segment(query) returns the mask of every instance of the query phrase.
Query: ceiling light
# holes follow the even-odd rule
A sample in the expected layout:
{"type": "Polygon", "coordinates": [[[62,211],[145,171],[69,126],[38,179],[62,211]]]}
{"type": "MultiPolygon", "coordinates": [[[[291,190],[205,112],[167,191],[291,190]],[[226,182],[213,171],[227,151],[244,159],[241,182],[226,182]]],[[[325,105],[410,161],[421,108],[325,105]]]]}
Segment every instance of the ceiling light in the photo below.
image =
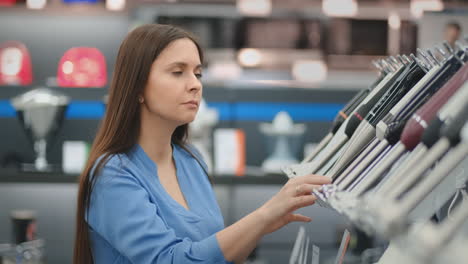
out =
{"type": "Polygon", "coordinates": [[[242,69],[236,62],[226,61],[223,61],[219,62],[213,62],[209,67],[209,71],[212,77],[216,79],[236,79],[240,77],[242,73],[242,69]]]}
{"type": "Polygon", "coordinates": [[[295,79],[299,81],[310,82],[321,82],[325,80],[327,76],[328,69],[326,64],[321,60],[300,60],[293,63],[292,69],[292,74],[295,79]]]}
{"type": "Polygon", "coordinates": [[[247,67],[253,67],[257,66],[261,63],[262,57],[262,55],[259,50],[250,48],[240,49],[238,56],[238,60],[241,65],[247,67]]]}
{"type": "Polygon", "coordinates": [[[412,15],[417,18],[421,18],[425,10],[426,11],[442,11],[444,8],[444,4],[439,0],[411,0],[410,5],[410,10],[412,15]]]}
{"type": "Polygon", "coordinates": [[[46,4],[46,0],[27,0],[26,3],[27,7],[31,9],[40,9],[44,8],[46,4]]]}
{"type": "Polygon", "coordinates": [[[271,0],[237,0],[236,4],[238,9],[241,14],[252,16],[266,16],[272,13],[272,5],[271,0]]]}
{"type": "Polygon", "coordinates": [[[322,3],[322,8],[324,13],[329,16],[348,17],[352,17],[357,15],[358,7],[356,0],[323,0],[322,3]]]}
{"type": "Polygon", "coordinates": [[[388,24],[390,28],[395,30],[400,29],[401,25],[401,19],[398,13],[395,12],[391,12],[389,15],[388,20],[388,24]]]}
{"type": "Polygon", "coordinates": [[[108,10],[117,11],[123,10],[125,7],[125,0],[106,0],[106,7],[108,10]]]}

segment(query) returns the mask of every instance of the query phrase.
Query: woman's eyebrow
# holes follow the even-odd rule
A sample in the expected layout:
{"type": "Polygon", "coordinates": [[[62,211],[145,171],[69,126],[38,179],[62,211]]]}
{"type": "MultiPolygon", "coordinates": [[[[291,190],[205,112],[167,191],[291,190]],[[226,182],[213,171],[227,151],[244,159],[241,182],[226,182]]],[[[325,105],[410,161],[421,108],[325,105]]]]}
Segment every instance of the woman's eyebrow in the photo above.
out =
{"type": "MultiPolygon", "coordinates": [[[[185,62],[173,62],[168,65],[168,68],[176,66],[180,67],[184,67],[183,68],[190,66],[185,62]]],[[[202,64],[199,64],[195,66],[195,69],[202,69],[202,64]]]]}

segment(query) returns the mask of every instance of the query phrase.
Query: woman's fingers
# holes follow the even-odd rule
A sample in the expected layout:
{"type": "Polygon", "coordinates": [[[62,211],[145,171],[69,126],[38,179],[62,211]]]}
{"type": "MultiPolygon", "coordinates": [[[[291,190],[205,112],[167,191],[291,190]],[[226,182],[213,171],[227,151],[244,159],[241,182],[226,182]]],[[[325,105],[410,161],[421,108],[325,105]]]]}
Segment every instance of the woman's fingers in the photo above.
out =
{"type": "Polygon", "coordinates": [[[331,182],[331,178],[326,176],[315,175],[311,174],[312,175],[308,175],[296,177],[290,180],[291,184],[313,184],[317,185],[330,184],[331,182]]]}
{"type": "Polygon", "coordinates": [[[329,177],[316,175],[305,175],[307,176],[302,176],[294,178],[288,181],[283,188],[286,194],[291,194],[297,196],[307,194],[311,194],[312,190],[317,188],[316,186],[320,187],[322,185],[331,183],[331,179],[329,177]]]}
{"type": "Polygon", "coordinates": [[[302,195],[304,196],[300,196],[292,198],[292,210],[290,211],[294,211],[298,209],[303,207],[312,205],[315,203],[316,199],[315,195],[302,195]]]}
{"type": "Polygon", "coordinates": [[[307,184],[302,184],[296,186],[293,191],[293,196],[297,196],[306,195],[312,194],[312,191],[321,187],[321,185],[307,184]]]}
{"type": "Polygon", "coordinates": [[[312,205],[315,203],[316,198],[313,194],[313,190],[318,189],[324,184],[328,184],[332,180],[328,177],[316,175],[308,175],[299,177],[289,180],[287,184],[285,184],[280,192],[272,199],[271,204],[269,201],[264,208],[268,208],[269,214],[285,217],[285,213],[290,213],[300,208],[312,205]]]}
{"type": "Polygon", "coordinates": [[[312,184],[317,184],[321,185],[326,184],[330,184],[331,182],[331,178],[327,176],[313,175],[306,175],[305,178],[305,183],[312,184]]]}
{"type": "Polygon", "coordinates": [[[309,217],[299,214],[291,214],[290,221],[291,222],[309,222],[313,220],[309,217]]]}

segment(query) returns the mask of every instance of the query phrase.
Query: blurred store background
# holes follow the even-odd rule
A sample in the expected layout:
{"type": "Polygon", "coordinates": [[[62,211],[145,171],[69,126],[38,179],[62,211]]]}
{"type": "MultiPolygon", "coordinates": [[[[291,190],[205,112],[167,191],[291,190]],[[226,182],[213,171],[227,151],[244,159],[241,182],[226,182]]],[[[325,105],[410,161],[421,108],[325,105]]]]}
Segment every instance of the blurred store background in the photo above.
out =
{"type": "MultiPolygon", "coordinates": [[[[106,97],[120,43],[129,31],[139,25],[149,23],[175,24],[194,32],[199,38],[206,52],[203,80],[205,104],[192,127],[192,141],[203,153],[215,181],[214,186],[227,226],[258,207],[281,188],[287,180],[277,165],[301,161],[327,133],[336,114],[359,90],[367,87],[378,78],[379,70],[373,62],[391,55],[416,54],[416,49],[430,47],[445,40],[449,43],[468,34],[468,0],[183,0],[0,0],[0,256],[9,250],[6,243],[13,243],[18,210],[36,222],[37,236],[45,242],[40,245],[46,264],[71,263],[74,233],[77,180],[105,108],[106,97]],[[47,110],[40,112],[29,106],[48,102],[47,110]],[[24,94],[34,89],[36,94],[24,94]]],[[[354,232],[348,253],[349,262],[365,248],[371,241],[350,226],[342,216],[319,206],[313,206],[302,211],[315,219],[305,226],[313,244],[321,248],[321,263],[333,263],[345,227],[354,232]]],[[[263,239],[250,259],[262,263],[287,263],[300,225],[293,224],[263,239]]]]}

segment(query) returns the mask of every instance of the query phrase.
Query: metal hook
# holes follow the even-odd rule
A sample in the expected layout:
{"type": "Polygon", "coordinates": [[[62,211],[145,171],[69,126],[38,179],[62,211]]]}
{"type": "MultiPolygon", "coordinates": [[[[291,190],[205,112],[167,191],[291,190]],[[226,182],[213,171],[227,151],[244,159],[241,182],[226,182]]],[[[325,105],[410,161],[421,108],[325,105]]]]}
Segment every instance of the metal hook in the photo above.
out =
{"type": "Polygon", "coordinates": [[[377,61],[373,60],[372,63],[372,65],[380,72],[378,73],[385,74],[386,74],[385,70],[383,68],[377,61]]]}
{"type": "Polygon", "coordinates": [[[408,62],[408,64],[412,62],[412,61],[413,60],[406,55],[401,56],[408,62]]]}
{"type": "Polygon", "coordinates": [[[379,61],[380,65],[389,73],[393,71],[393,69],[382,59],[380,60],[379,61]]]}
{"type": "Polygon", "coordinates": [[[462,45],[464,44],[459,41],[456,41],[455,44],[457,48],[465,53],[467,53],[468,51],[468,45],[462,45]]]}
{"type": "Polygon", "coordinates": [[[458,61],[463,64],[466,62],[464,61],[466,52],[465,52],[462,47],[459,51],[460,46],[456,45],[457,50],[455,50],[452,46],[451,47],[447,41],[444,41],[443,44],[444,48],[448,50],[449,51],[451,56],[452,56],[458,61]],[[460,55],[458,54],[461,53],[460,55]]]}
{"type": "Polygon", "coordinates": [[[396,71],[397,69],[398,71],[399,65],[393,61],[390,57],[386,58],[385,60],[388,64],[392,66],[392,68],[396,71]]]}
{"type": "Polygon", "coordinates": [[[376,60],[375,62],[374,60],[376,67],[378,67],[381,71],[382,73],[386,74],[388,73],[388,69],[386,69],[382,63],[381,64],[380,60],[376,60]]]}
{"type": "Polygon", "coordinates": [[[405,65],[403,64],[393,56],[390,56],[388,59],[392,61],[393,65],[395,65],[395,66],[397,69],[405,65]]]}
{"type": "Polygon", "coordinates": [[[395,71],[395,67],[394,69],[393,65],[389,64],[385,59],[381,59],[380,62],[381,64],[385,66],[385,67],[389,72],[393,72],[395,71]]]}
{"type": "Polygon", "coordinates": [[[403,65],[407,65],[408,63],[403,57],[402,55],[397,55],[396,57],[401,64],[403,65]]]}
{"type": "Polygon", "coordinates": [[[437,50],[439,54],[445,58],[443,59],[448,59],[450,56],[451,55],[447,53],[446,50],[445,50],[439,46],[435,46],[436,52],[437,50]]]}
{"type": "Polygon", "coordinates": [[[378,69],[380,73],[387,74],[388,72],[388,70],[381,64],[379,60],[376,60],[372,61],[373,65],[378,69]]]}
{"type": "Polygon", "coordinates": [[[429,58],[433,60],[437,66],[441,66],[441,62],[435,57],[431,50],[432,49],[427,49],[426,52],[427,53],[429,58]]]}
{"type": "Polygon", "coordinates": [[[393,69],[389,67],[389,66],[384,63],[383,59],[380,59],[378,62],[379,64],[387,74],[393,72],[393,69]]]}
{"type": "Polygon", "coordinates": [[[428,72],[430,67],[427,66],[429,65],[426,65],[423,61],[419,59],[412,53],[411,52],[410,57],[414,62],[415,62],[426,72],[428,72]]]}
{"type": "Polygon", "coordinates": [[[395,58],[398,62],[400,66],[404,66],[408,64],[405,63],[407,62],[403,60],[401,55],[396,55],[395,58]]]}
{"type": "MultiPolygon", "coordinates": [[[[457,50],[457,51],[454,55],[454,56],[458,61],[464,65],[468,58],[466,50],[460,49],[461,50],[457,50]]],[[[458,46],[457,48],[459,48],[458,46]]]]}
{"type": "Polygon", "coordinates": [[[467,55],[468,47],[464,47],[459,41],[456,41],[455,44],[459,52],[456,52],[456,58],[464,65],[465,63],[466,58],[467,60],[467,55]],[[461,55],[458,54],[461,53],[461,55]]]}
{"type": "Polygon", "coordinates": [[[397,60],[394,56],[389,56],[391,57],[387,57],[393,62],[393,64],[397,66],[398,68],[402,66],[403,64],[397,60]]]}
{"type": "Polygon", "coordinates": [[[418,48],[417,50],[417,54],[419,54],[429,66],[431,68],[435,66],[435,63],[430,59],[429,58],[429,57],[422,49],[418,48]]]}
{"type": "Polygon", "coordinates": [[[381,62],[387,69],[389,69],[390,72],[395,72],[396,70],[384,59],[382,59],[381,62]]]}
{"type": "Polygon", "coordinates": [[[454,54],[454,50],[451,46],[447,41],[444,41],[442,44],[447,51],[451,54],[454,54]]]}
{"type": "Polygon", "coordinates": [[[371,62],[373,66],[379,70],[382,70],[381,66],[374,60],[371,61],[371,62]]]}

